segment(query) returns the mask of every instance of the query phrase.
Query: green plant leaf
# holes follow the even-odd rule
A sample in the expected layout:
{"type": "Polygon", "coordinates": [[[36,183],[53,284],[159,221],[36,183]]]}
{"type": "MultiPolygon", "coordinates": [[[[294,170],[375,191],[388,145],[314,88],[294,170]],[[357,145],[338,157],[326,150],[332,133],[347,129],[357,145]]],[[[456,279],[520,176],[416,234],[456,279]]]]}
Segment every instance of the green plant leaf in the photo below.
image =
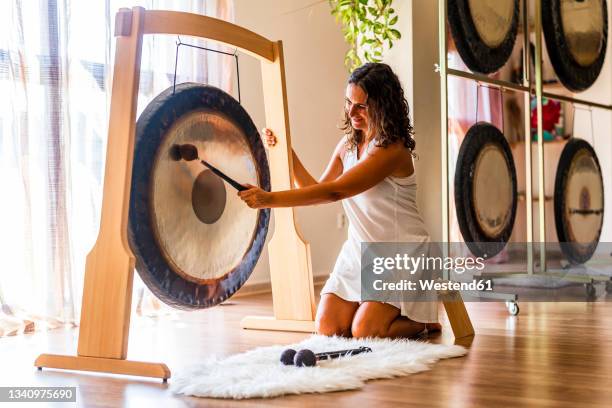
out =
{"type": "Polygon", "coordinates": [[[398,23],[398,17],[392,7],[393,0],[329,0],[331,12],[337,23],[341,22],[344,39],[350,48],[345,54],[344,63],[347,68],[351,70],[368,61],[375,62],[381,62],[384,49],[393,47],[393,40],[401,38],[400,32],[390,27],[398,23]]]}

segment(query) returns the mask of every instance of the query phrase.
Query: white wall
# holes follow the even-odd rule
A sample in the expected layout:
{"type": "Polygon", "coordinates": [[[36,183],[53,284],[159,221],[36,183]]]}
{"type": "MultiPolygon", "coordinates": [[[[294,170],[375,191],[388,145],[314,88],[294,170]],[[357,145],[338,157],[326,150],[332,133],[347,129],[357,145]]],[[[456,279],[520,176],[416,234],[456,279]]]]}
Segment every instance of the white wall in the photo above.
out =
{"type": "MultiPolygon", "coordinates": [[[[343,64],[343,57],[347,47],[344,42],[340,26],[335,23],[327,1],[313,4],[313,0],[235,0],[235,23],[273,40],[283,40],[291,133],[293,146],[303,163],[316,179],[321,175],[338,141],[342,135],[337,128],[342,110],[347,71],[343,64]]],[[[337,228],[337,215],[342,213],[342,206],[338,203],[296,209],[297,220],[304,237],[311,245],[313,271],[315,275],[328,275],[333,267],[337,255],[346,236],[346,227],[337,228]]],[[[241,56],[240,63],[241,92],[243,104],[260,130],[265,124],[262,86],[259,62],[247,56],[241,56]]],[[[269,259],[265,250],[247,284],[269,281],[269,259]]],[[[271,223],[268,239],[272,236],[273,228],[271,223]]]]}
{"type": "Polygon", "coordinates": [[[396,0],[393,4],[399,15],[398,27],[403,37],[386,53],[385,60],[399,76],[407,96],[415,129],[416,151],[419,157],[415,164],[417,177],[419,210],[434,241],[442,241],[441,205],[440,114],[440,77],[434,70],[434,64],[438,62],[438,9],[436,0],[396,0]]]}

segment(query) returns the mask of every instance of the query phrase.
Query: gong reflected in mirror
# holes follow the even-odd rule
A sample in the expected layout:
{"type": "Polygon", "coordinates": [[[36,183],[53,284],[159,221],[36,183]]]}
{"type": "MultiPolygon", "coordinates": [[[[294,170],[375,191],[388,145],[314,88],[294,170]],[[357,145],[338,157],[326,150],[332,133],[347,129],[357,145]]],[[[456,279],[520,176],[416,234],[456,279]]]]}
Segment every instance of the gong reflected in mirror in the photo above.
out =
{"type": "Polygon", "coordinates": [[[517,203],[517,185],[515,168],[510,147],[502,132],[490,123],[479,122],[469,129],[462,144],[458,155],[455,173],[454,190],[456,211],[459,227],[465,242],[475,256],[492,257],[501,251],[509,240],[515,220],[517,203]]]}
{"type": "Polygon", "coordinates": [[[164,302],[176,308],[193,309],[213,306],[228,298],[240,288],[250,275],[261,253],[268,227],[270,210],[253,210],[244,204],[229,185],[202,164],[200,160],[180,160],[176,152],[176,146],[191,145],[199,152],[199,158],[216,166],[233,179],[259,186],[265,190],[270,191],[270,179],[267,158],[259,135],[250,117],[238,102],[228,94],[214,87],[190,83],[177,85],[175,92],[171,87],[152,100],[138,120],[135,141],[128,235],[136,260],[136,269],[149,289],[164,302]]]}
{"type": "Polygon", "coordinates": [[[510,57],[513,49],[518,31],[519,15],[519,0],[448,0],[448,20],[452,37],[459,53],[466,66],[472,71],[484,74],[492,73],[500,69],[510,57]]]}
{"type": "Polygon", "coordinates": [[[584,91],[592,85],[599,76],[604,63],[607,46],[608,25],[606,0],[542,0],[542,26],[548,53],[555,72],[562,84],[570,90],[576,92],[584,91]]]}
{"type": "Polygon", "coordinates": [[[592,146],[588,142],[574,137],[565,146],[560,158],[555,181],[555,196],[554,200],[556,229],[562,252],[571,263],[578,264],[586,262],[591,258],[597,247],[603,226],[604,204],[604,196],[603,179],[598,159],[592,146]]]}

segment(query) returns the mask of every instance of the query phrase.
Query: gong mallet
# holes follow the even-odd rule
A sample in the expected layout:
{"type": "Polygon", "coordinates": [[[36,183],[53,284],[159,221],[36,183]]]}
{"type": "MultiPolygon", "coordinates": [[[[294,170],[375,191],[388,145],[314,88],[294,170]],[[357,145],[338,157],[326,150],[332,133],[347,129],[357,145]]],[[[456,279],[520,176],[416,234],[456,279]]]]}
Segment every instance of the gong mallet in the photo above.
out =
{"type": "Polygon", "coordinates": [[[333,359],[345,356],[351,356],[373,351],[368,347],[363,346],[356,349],[351,349],[327,352],[317,353],[316,354],[312,351],[308,349],[304,349],[297,351],[293,349],[286,349],[281,355],[280,360],[283,365],[294,365],[299,367],[306,366],[310,367],[316,365],[317,361],[333,359]]]}
{"type": "Polygon", "coordinates": [[[175,144],[170,148],[170,155],[172,159],[176,161],[183,160],[187,161],[200,160],[201,163],[208,168],[215,174],[223,179],[238,191],[243,191],[248,189],[248,187],[243,186],[214,166],[199,157],[197,148],[191,144],[183,144],[179,145],[175,144]]]}

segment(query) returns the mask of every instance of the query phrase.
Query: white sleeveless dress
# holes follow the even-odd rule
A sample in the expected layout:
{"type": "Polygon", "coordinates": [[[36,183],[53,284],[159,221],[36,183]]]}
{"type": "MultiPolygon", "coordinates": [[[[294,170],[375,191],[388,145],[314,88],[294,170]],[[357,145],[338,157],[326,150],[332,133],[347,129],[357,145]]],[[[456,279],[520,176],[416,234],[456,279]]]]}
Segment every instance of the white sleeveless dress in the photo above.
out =
{"type": "MultiPolygon", "coordinates": [[[[429,234],[419,213],[416,200],[416,174],[406,177],[389,176],[373,187],[355,196],[342,200],[343,207],[349,221],[348,236],[341,249],[332,273],[322,289],[321,294],[332,293],[347,301],[361,302],[361,242],[410,242],[428,244],[430,240],[429,234]]],[[[402,315],[414,321],[426,323],[438,322],[437,302],[417,301],[419,302],[386,302],[400,309],[402,315]]],[[[342,158],[343,172],[347,171],[361,160],[357,160],[357,148],[346,152],[342,158]]],[[[368,154],[374,142],[373,139],[368,145],[364,156],[368,154]]]]}

